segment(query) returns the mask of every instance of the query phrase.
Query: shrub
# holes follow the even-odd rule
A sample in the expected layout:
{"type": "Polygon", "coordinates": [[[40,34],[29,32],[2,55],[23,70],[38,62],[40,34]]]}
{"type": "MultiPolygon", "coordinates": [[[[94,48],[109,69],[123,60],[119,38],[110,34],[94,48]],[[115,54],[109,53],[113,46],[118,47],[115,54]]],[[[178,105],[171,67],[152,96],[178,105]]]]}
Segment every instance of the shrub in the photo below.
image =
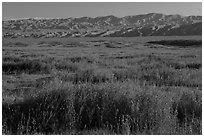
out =
{"type": "Polygon", "coordinates": [[[93,59],[85,57],[73,57],[69,58],[70,61],[74,63],[77,63],[85,61],[88,63],[93,63],[93,59]]]}
{"type": "Polygon", "coordinates": [[[202,67],[202,64],[198,63],[190,63],[186,64],[186,67],[192,69],[198,69],[202,67]]]}
{"type": "Polygon", "coordinates": [[[10,42],[6,42],[8,43],[3,43],[3,46],[7,47],[5,46],[16,47],[27,47],[29,44],[21,42],[15,42],[17,43],[10,42]]]}
{"type": "Polygon", "coordinates": [[[2,62],[18,62],[22,61],[22,59],[18,57],[10,56],[5,56],[4,58],[3,56],[2,62]]]}
{"type": "Polygon", "coordinates": [[[29,44],[21,42],[16,42],[15,44],[16,46],[20,46],[25,47],[29,45],[29,44]]]}
{"type": "Polygon", "coordinates": [[[52,46],[61,45],[62,43],[57,41],[53,41],[48,43],[50,44],[48,45],[52,46]]]}
{"type": "Polygon", "coordinates": [[[2,71],[8,74],[19,73],[50,73],[50,67],[46,64],[38,61],[32,60],[22,60],[24,61],[16,62],[7,62],[3,63],[2,67],[2,71]]]}

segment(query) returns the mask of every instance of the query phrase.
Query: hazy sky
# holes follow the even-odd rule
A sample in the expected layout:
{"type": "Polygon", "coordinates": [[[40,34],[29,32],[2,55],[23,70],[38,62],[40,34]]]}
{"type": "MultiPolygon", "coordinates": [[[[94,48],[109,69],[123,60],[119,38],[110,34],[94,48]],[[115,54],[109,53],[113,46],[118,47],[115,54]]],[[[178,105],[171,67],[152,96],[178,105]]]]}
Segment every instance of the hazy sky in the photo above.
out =
{"type": "Polygon", "coordinates": [[[87,3],[79,2],[75,3],[71,2],[63,3],[61,2],[57,3],[47,2],[40,3],[42,2],[26,2],[3,2],[2,7],[2,9],[3,19],[10,18],[26,18],[31,17],[56,18],[79,17],[86,16],[91,17],[111,15],[114,15],[118,17],[122,17],[128,15],[134,15],[150,13],[176,14],[185,15],[202,15],[202,3],[200,2],[178,2],[143,2],[145,3],[139,2],[111,2],[113,3],[107,2],[100,3],[98,2],[85,2],[87,3]]]}

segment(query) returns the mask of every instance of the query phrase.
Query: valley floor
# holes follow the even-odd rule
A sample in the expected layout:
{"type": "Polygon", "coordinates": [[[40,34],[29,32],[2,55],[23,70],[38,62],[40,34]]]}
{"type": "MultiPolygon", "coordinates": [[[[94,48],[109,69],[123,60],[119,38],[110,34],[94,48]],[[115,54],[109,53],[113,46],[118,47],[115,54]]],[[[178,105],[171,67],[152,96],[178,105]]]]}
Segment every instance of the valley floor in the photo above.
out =
{"type": "Polygon", "coordinates": [[[202,134],[202,42],[201,37],[191,36],[193,37],[173,37],[117,38],[84,38],[62,39],[58,38],[48,39],[3,39],[2,52],[2,124],[3,134],[143,134],[202,134]],[[149,42],[159,40],[177,40],[177,43],[173,42],[169,43],[165,41],[162,46],[157,42],[149,42]]]}

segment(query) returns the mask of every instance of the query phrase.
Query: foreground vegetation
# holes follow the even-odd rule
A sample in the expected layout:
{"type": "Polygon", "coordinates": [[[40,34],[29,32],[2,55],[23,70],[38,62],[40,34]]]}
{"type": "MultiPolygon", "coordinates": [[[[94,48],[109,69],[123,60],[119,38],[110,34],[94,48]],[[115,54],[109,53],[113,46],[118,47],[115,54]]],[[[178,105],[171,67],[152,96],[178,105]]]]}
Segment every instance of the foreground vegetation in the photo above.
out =
{"type": "Polygon", "coordinates": [[[202,65],[201,58],[202,56],[201,47],[187,47],[183,48],[175,46],[169,47],[134,41],[116,41],[110,40],[74,41],[54,41],[39,40],[29,45],[21,40],[16,40],[16,42],[3,42],[3,62],[2,66],[3,76],[3,85],[2,92],[3,97],[2,114],[2,124],[3,134],[202,134],[202,65]],[[21,46],[21,43],[28,46],[21,46]]]}

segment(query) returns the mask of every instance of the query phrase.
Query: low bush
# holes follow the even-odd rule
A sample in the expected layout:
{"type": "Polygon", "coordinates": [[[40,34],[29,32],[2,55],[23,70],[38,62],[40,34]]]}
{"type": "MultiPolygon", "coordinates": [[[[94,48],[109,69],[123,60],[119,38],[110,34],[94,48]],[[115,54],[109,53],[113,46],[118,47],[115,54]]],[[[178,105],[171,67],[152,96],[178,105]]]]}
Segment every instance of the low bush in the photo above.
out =
{"type": "Polygon", "coordinates": [[[11,56],[4,56],[2,60],[2,62],[19,62],[23,60],[22,58],[11,56]]]}
{"type": "Polygon", "coordinates": [[[49,65],[45,63],[40,62],[35,60],[21,60],[23,61],[15,62],[6,62],[2,64],[2,71],[7,74],[12,74],[27,73],[31,74],[32,73],[50,73],[51,70],[49,65]]]}
{"type": "Polygon", "coordinates": [[[62,43],[57,41],[53,41],[48,43],[50,44],[48,45],[53,46],[62,45],[62,43]]]}
{"type": "Polygon", "coordinates": [[[202,67],[202,64],[200,63],[190,63],[186,64],[186,67],[190,69],[198,69],[202,67]]]}
{"type": "Polygon", "coordinates": [[[8,43],[3,42],[3,48],[4,46],[7,47],[25,47],[29,46],[29,44],[22,42],[15,42],[17,43],[10,42],[6,42],[8,43]]]}
{"type": "Polygon", "coordinates": [[[15,44],[16,46],[20,46],[25,47],[29,45],[29,44],[21,42],[16,42],[15,44]]]}
{"type": "Polygon", "coordinates": [[[72,58],[68,58],[71,62],[75,63],[84,62],[84,61],[88,63],[93,63],[93,59],[86,57],[70,57],[72,58]]]}

